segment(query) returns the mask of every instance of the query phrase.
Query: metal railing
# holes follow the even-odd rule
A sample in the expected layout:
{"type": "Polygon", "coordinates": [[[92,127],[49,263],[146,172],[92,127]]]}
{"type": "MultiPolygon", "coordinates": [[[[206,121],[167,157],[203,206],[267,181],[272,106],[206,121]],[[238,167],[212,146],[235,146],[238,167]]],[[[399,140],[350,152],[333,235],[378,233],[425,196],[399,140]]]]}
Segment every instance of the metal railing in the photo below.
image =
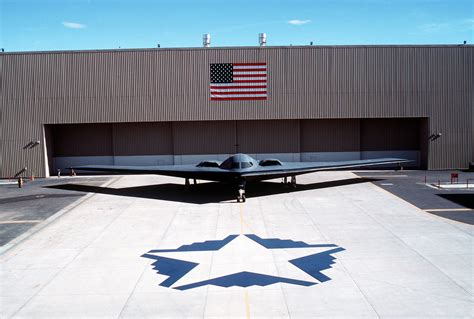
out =
{"type": "MultiPolygon", "coordinates": [[[[425,174],[424,179],[424,184],[426,185],[430,184],[437,187],[437,188],[441,189],[443,185],[451,185],[455,184],[458,185],[463,184],[462,181],[461,179],[461,181],[457,179],[454,182],[453,180],[444,182],[441,180],[439,179],[435,182],[437,183],[429,183],[427,176],[425,174]]],[[[465,180],[466,182],[465,181],[466,186],[465,189],[472,189],[474,188],[474,179],[472,178],[470,178],[465,180]]],[[[465,188],[456,188],[459,189],[463,189],[465,188]]]]}

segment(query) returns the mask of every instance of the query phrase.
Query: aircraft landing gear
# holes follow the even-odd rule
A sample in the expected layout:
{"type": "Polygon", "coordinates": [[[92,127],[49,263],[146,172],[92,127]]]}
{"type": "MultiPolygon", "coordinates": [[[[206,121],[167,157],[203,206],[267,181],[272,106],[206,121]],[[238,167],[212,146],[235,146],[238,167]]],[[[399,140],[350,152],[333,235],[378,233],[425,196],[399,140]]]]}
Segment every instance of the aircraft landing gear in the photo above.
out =
{"type": "Polygon", "coordinates": [[[237,202],[245,202],[246,200],[245,190],[246,182],[243,178],[242,180],[239,180],[238,185],[238,191],[237,198],[237,202]]]}
{"type": "Polygon", "coordinates": [[[237,202],[244,202],[246,201],[245,190],[245,189],[240,188],[238,189],[237,202]]]}
{"type": "Polygon", "coordinates": [[[185,189],[188,191],[192,191],[192,189],[193,189],[191,185],[190,180],[189,178],[185,178],[185,189]]]}
{"type": "Polygon", "coordinates": [[[291,186],[294,188],[296,188],[296,176],[291,176],[291,186]]]}

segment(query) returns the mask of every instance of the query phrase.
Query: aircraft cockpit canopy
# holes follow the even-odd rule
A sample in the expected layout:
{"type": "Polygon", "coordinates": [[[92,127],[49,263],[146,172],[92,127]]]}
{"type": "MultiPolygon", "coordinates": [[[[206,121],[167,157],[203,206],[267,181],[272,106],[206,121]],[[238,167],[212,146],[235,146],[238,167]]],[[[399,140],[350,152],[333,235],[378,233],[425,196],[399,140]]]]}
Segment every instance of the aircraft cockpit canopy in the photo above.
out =
{"type": "Polygon", "coordinates": [[[235,155],[230,157],[223,162],[220,166],[220,168],[225,169],[244,169],[252,167],[254,164],[254,160],[249,156],[245,154],[237,154],[235,155]]]}

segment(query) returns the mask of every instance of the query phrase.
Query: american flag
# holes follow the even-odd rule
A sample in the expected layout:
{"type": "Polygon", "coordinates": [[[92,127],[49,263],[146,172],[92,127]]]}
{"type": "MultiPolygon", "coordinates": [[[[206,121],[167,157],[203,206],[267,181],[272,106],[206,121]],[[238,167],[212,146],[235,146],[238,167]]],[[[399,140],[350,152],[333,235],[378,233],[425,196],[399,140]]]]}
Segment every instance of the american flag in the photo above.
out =
{"type": "Polygon", "coordinates": [[[210,65],[210,100],[267,100],[267,68],[266,63],[215,63],[210,65]]]}

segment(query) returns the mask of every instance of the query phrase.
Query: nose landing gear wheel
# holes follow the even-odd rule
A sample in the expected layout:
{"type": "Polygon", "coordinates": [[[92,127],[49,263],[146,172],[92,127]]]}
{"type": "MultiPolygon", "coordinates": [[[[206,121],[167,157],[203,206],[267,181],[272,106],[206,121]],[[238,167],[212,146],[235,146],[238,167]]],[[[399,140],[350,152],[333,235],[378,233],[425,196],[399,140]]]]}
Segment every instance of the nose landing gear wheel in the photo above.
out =
{"type": "Polygon", "coordinates": [[[237,202],[244,202],[246,201],[245,190],[243,189],[239,189],[238,192],[237,198],[237,202]]]}

